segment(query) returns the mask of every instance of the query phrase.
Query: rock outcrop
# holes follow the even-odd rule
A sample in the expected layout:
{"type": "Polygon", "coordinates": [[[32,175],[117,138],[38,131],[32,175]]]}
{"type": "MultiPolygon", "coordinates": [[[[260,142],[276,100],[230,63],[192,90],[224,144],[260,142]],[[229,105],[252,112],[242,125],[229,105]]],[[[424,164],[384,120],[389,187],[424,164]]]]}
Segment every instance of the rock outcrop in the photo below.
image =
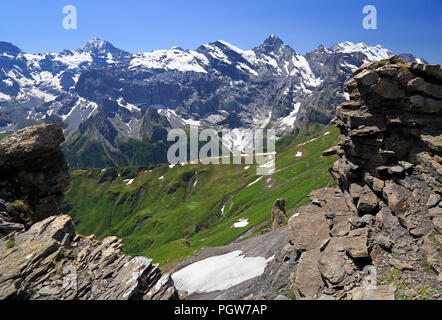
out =
{"type": "Polygon", "coordinates": [[[272,230],[275,230],[282,226],[288,219],[288,215],[287,217],[285,206],[287,201],[283,198],[276,200],[273,206],[271,214],[272,226],[272,230]]]}
{"type": "Polygon", "coordinates": [[[334,165],[331,172],[340,187],[335,189],[328,188],[313,192],[310,196],[312,203],[301,208],[289,221],[290,239],[298,262],[292,275],[292,290],[297,299],[327,299],[436,299],[441,298],[442,263],[441,259],[442,227],[442,100],[442,72],[439,65],[426,65],[415,63],[405,63],[396,56],[392,56],[387,59],[365,65],[355,71],[355,77],[347,82],[344,86],[351,99],[337,108],[335,122],[341,131],[341,140],[336,150],[340,158],[334,165]]]}
{"type": "Polygon", "coordinates": [[[70,182],[69,171],[62,152],[59,146],[64,140],[63,132],[60,126],[46,124],[23,129],[4,139],[0,143],[0,234],[6,234],[13,230],[21,230],[58,212],[60,206],[64,196],[64,192],[70,182]]]}
{"type": "Polygon", "coordinates": [[[69,183],[69,172],[59,145],[64,140],[61,128],[57,125],[41,125],[21,130],[0,142],[0,237],[0,299],[67,299],[116,300],[141,299],[149,300],[174,299],[178,296],[170,275],[162,275],[158,267],[152,264],[152,260],[144,257],[129,257],[122,253],[122,241],[115,237],[108,237],[101,242],[96,240],[94,236],[84,237],[75,234],[75,229],[72,219],[66,215],[58,215],[64,192],[69,183]]]}
{"type": "Polygon", "coordinates": [[[91,237],[83,237],[75,234],[75,228],[70,217],[65,215],[53,216],[33,225],[27,232],[9,235],[0,240],[0,299],[55,299],[60,300],[83,299],[93,300],[164,299],[176,298],[177,293],[169,274],[162,276],[158,267],[152,264],[152,260],[144,257],[129,257],[122,253],[122,241],[115,237],[109,237],[100,242],[91,237]]]}

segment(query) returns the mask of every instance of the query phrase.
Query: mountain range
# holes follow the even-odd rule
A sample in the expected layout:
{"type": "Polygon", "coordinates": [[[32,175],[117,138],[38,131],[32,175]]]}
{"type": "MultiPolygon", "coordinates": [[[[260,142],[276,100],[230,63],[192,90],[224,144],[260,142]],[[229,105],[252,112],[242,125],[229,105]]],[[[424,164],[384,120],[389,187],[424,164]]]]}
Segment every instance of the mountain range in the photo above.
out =
{"type": "MultiPolygon", "coordinates": [[[[343,85],[357,68],[366,63],[386,58],[393,53],[380,45],[370,46],[363,43],[343,42],[326,48],[322,45],[302,56],[275,35],[271,35],[260,45],[250,50],[242,50],[222,40],[202,45],[195,50],[185,50],[179,47],[132,54],[115,47],[107,41],[94,39],[75,51],[65,50],[58,53],[28,54],[8,42],[0,42],[0,134],[38,123],[57,123],[62,125],[66,139],[63,149],[68,165],[73,168],[142,165],[154,162],[166,162],[167,129],[199,124],[202,128],[230,129],[229,148],[244,146],[246,142],[241,134],[241,128],[275,128],[279,138],[290,133],[306,135],[325,127],[334,116],[336,107],[350,97],[343,90],[343,85]]],[[[400,54],[402,60],[426,63],[410,54],[400,54]]]]}

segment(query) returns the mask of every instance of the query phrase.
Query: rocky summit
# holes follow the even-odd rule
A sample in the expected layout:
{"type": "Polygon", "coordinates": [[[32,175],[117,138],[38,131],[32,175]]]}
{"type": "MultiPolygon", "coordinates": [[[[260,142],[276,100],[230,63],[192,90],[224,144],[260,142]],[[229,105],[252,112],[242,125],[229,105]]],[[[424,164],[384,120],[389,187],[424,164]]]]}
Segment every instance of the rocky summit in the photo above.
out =
{"type": "Polygon", "coordinates": [[[75,227],[70,217],[66,215],[58,215],[60,204],[64,197],[63,193],[69,182],[68,169],[59,145],[64,139],[61,128],[57,125],[41,125],[24,129],[3,140],[0,144],[0,231],[2,236],[0,240],[0,299],[68,299],[118,300],[139,299],[153,300],[177,298],[177,292],[169,275],[162,275],[159,269],[150,259],[143,257],[129,257],[122,253],[122,241],[115,237],[107,237],[101,242],[96,240],[94,236],[84,237],[75,234],[75,227]]]}
{"type": "Polygon", "coordinates": [[[44,125],[25,128],[6,138],[0,142],[0,234],[5,234],[12,229],[21,229],[50,216],[57,213],[64,197],[64,192],[70,181],[69,172],[59,145],[64,141],[63,132],[58,125],[44,125]]]}
{"type": "Polygon", "coordinates": [[[299,214],[290,218],[289,223],[290,242],[298,262],[292,275],[292,289],[295,296],[301,299],[397,299],[440,298],[442,273],[441,267],[442,171],[442,116],[442,72],[439,65],[427,65],[416,63],[405,63],[396,56],[392,56],[387,59],[364,65],[355,72],[355,76],[344,85],[351,99],[338,107],[334,121],[341,130],[341,140],[336,151],[341,158],[334,164],[331,173],[340,186],[336,189],[328,188],[313,192],[310,196],[313,203],[301,208],[299,214]]]}

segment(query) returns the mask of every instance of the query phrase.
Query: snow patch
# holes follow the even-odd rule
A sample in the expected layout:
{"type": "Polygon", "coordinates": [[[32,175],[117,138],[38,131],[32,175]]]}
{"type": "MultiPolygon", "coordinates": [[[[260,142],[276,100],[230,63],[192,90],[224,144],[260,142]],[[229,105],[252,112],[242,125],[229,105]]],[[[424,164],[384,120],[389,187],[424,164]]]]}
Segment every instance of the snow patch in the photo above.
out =
{"type": "Polygon", "coordinates": [[[191,71],[201,73],[207,73],[203,66],[209,64],[207,57],[195,51],[191,50],[185,51],[178,48],[173,48],[169,49],[157,50],[150,52],[136,53],[130,61],[131,68],[135,68],[142,67],[150,69],[159,69],[176,70],[182,72],[187,72],[191,71]]]}
{"type": "Polygon", "coordinates": [[[348,41],[336,44],[331,48],[332,51],[337,52],[347,53],[360,52],[366,55],[369,61],[377,61],[388,58],[392,53],[391,51],[387,49],[380,45],[369,46],[362,42],[355,43],[348,41]]]}
{"type": "Polygon", "coordinates": [[[294,108],[292,112],[287,116],[282,118],[277,122],[276,126],[278,127],[289,128],[293,128],[295,121],[296,121],[298,112],[301,105],[301,103],[299,102],[294,104],[294,108]]]}
{"type": "Polygon", "coordinates": [[[313,138],[303,143],[298,144],[298,146],[302,146],[306,144],[314,141],[318,139],[319,138],[313,138]]]}
{"type": "Polygon", "coordinates": [[[263,257],[246,257],[238,250],[223,255],[215,256],[196,262],[174,273],[172,278],[178,290],[185,290],[189,294],[211,292],[219,290],[225,290],[235,285],[258,276],[264,272],[265,268],[270,261],[274,259],[274,256],[267,259],[263,257]]]}
{"type": "Polygon", "coordinates": [[[162,108],[158,108],[158,114],[165,116],[169,122],[169,123],[173,124],[174,123],[178,123],[182,125],[196,126],[200,126],[200,121],[195,120],[191,119],[185,119],[179,116],[175,111],[176,110],[169,109],[163,106],[160,107],[162,108]]]}
{"type": "Polygon", "coordinates": [[[134,179],[126,179],[123,181],[127,184],[125,185],[131,185],[133,183],[134,179]]]}
{"type": "Polygon", "coordinates": [[[239,228],[246,227],[249,223],[249,219],[247,218],[242,218],[240,219],[236,222],[233,224],[233,228],[239,228]]]}
{"type": "Polygon", "coordinates": [[[248,184],[247,187],[249,187],[260,181],[263,177],[264,176],[261,176],[254,181],[248,184]]]}

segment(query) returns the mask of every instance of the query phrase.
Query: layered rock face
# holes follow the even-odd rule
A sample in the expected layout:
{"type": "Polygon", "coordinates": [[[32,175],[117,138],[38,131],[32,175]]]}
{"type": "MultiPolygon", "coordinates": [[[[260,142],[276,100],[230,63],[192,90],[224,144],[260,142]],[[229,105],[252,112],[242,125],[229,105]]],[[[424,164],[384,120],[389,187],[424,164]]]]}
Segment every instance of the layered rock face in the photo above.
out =
{"type": "Polygon", "coordinates": [[[441,232],[440,210],[432,208],[438,206],[442,185],[442,72],[439,66],[413,63],[404,63],[394,56],[387,60],[374,63],[356,71],[354,79],[347,82],[345,86],[352,99],[338,108],[336,122],[343,135],[340,145],[341,149],[341,158],[334,166],[334,175],[345,192],[349,194],[360,214],[372,214],[386,206],[391,209],[412,236],[422,236],[431,232],[434,226],[441,232]]]}
{"type": "Polygon", "coordinates": [[[0,146],[0,234],[6,234],[10,230],[14,230],[29,226],[34,223],[57,213],[63,199],[65,190],[69,184],[70,179],[68,169],[59,145],[65,140],[61,127],[57,125],[40,125],[23,129],[1,141],[0,146]]]}
{"type": "Polygon", "coordinates": [[[365,65],[355,71],[355,77],[345,83],[345,88],[351,99],[337,108],[335,122],[341,131],[341,140],[336,151],[340,158],[334,165],[331,173],[338,182],[340,188],[319,190],[311,194],[312,204],[301,208],[299,213],[289,220],[290,237],[294,252],[299,260],[292,277],[292,288],[297,298],[346,299],[440,298],[442,275],[441,251],[442,235],[442,110],[442,72],[439,65],[427,65],[415,63],[405,63],[396,56],[392,56],[387,59],[365,65]]]}
{"type": "Polygon", "coordinates": [[[144,257],[129,257],[122,253],[122,241],[114,237],[109,237],[100,242],[96,240],[94,236],[84,237],[75,234],[75,228],[71,218],[65,215],[57,216],[64,192],[69,183],[69,172],[59,146],[64,139],[61,129],[58,125],[41,125],[24,129],[3,140],[0,145],[0,299],[95,299],[99,300],[154,299],[172,299],[177,297],[177,292],[169,275],[162,275],[158,267],[152,264],[152,260],[144,257]]]}
{"type": "Polygon", "coordinates": [[[143,299],[150,300],[175,298],[177,293],[169,274],[162,276],[158,267],[152,264],[152,260],[144,257],[128,257],[121,252],[122,241],[114,237],[105,238],[102,242],[96,241],[93,236],[87,238],[76,235],[73,223],[69,216],[53,216],[33,225],[27,232],[9,235],[0,240],[0,299],[58,299],[66,300],[77,299],[100,300],[116,300],[143,299]]]}

